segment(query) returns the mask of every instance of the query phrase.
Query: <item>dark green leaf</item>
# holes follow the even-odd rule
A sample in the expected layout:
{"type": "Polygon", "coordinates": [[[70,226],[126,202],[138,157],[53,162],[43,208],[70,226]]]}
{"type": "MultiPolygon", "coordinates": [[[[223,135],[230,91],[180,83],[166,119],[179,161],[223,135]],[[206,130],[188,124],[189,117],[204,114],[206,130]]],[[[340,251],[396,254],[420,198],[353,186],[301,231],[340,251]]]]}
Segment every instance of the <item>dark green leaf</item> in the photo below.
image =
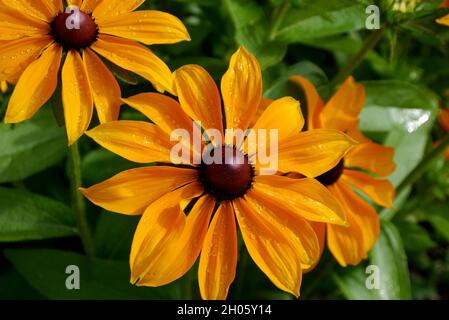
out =
{"type": "Polygon", "coordinates": [[[73,236],[77,234],[73,217],[71,210],[63,204],[54,200],[22,190],[14,189],[0,188],[0,242],[8,242],[45,239],[58,237],[73,236]]]}

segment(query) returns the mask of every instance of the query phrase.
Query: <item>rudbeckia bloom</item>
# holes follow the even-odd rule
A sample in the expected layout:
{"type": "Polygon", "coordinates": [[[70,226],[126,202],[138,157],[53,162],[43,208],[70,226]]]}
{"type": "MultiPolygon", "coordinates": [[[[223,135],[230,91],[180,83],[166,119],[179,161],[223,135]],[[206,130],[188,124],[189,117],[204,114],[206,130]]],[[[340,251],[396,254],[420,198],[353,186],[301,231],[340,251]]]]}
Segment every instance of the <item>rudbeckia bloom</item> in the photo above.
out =
{"type": "MultiPolygon", "coordinates": [[[[392,207],[395,194],[395,190],[392,184],[386,179],[382,178],[391,174],[395,169],[393,158],[395,149],[377,144],[363,136],[358,127],[359,121],[359,116],[365,101],[365,91],[363,86],[356,83],[352,77],[348,78],[326,105],[322,101],[313,85],[306,79],[300,76],[295,76],[290,79],[302,87],[307,100],[308,122],[309,129],[323,128],[339,130],[344,132],[360,143],[354,148],[333,168],[316,179],[326,186],[338,201],[346,215],[349,227],[345,227],[327,224],[327,243],[328,247],[336,259],[342,266],[355,265],[365,258],[376,242],[380,227],[378,216],[374,208],[362,199],[352,188],[358,189],[380,206],[392,207]]],[[[324,237],[324,229],[320,237],[324,237]]]]}
{"type": "MultiPolygon", "coordinates": [[[[136,121],[119,121],[103,124],[86,134],[110,151],[137,163],[157,163],[157,166],[140,168],[124,172],[104,182],[81,191],[92,202],[110,211],[125,214],[143,214],[135,233],[130,256],[131,282],[141,286],[161,286],[180,278],[191,268],[200,254],[198,278],[201,295],[205,299],[225,299],[235,276],[237,261],[237,240],[236,217],[245,244],[252,259],[278,288],[298,297],[302,276],[301,270],[315,263],[319,256],[319,245],[317,237],[309,221],[345,224],[345,218],[336,202],[326,188],[312,178],[296,180],[276,175],[261,175],[259,165],[250,163],[250,156],[244,150],[248,143],[233,144],[233,139],[228,140],[228,144],[209,144],[211,152],[221,154],[224,161],[176,166],[171,163],[170,150],[176,145],[169,136],[181,127],[189,132],[195,131],[193,120],[201,122],[203,129],[214,129],[223,136],[224,128],[246,130],[256,115],[262,96],[261,70],[257,61],[245,48],[240,48],[233,56],[228,70],[222,79],[221,86],[225,115],[223,116],[219,90],[210,75],[199,65],[186,65],[174,73],[175,88],[179,101],[156,93],[142,94],[123,100],[129,105],[145,114],[154,124],[136,121]]],[[[301,133],[304,122],[298,101],[288,97],[274,101],[258,118],[253,129],[279,129],[278,170],[286,173],[296,168],[307,177],[318,176],[335,166],[355,143],[350,137],[336,130],[319,130],[301,133]]],[[[189,143],[192,154],[199,151],[189,143]]]]}
{"type": "Polygon", "coordinates": [[[117,81],[98,55],[102,56],[117,66],[138,74],[148,80],[160,91],[173,92],[173,83],[170,70],[165,63],[139,42],[147,45],[156,44],[168,44],[190,39],[182,22],[172,15],[157,11],[135,11],[145,0],[124,1],[120,0],[68,0],[69,10],[64,10],[62,0],[0,0],[0,40],[8,40],[0,47],[0,79],[16,85],[10,100],[5,118],[5,123],[16,123],[29,119],[46,103],[56,90],[60,77],[62,85],[62,97],[66,127],[69,143],[74,143],[87,129],[90,123],[95,105],[101,123],[118,119],[121,93],[117,81]],[[64,56],[65,58],[60,76],[59,68],[64,56]]]}

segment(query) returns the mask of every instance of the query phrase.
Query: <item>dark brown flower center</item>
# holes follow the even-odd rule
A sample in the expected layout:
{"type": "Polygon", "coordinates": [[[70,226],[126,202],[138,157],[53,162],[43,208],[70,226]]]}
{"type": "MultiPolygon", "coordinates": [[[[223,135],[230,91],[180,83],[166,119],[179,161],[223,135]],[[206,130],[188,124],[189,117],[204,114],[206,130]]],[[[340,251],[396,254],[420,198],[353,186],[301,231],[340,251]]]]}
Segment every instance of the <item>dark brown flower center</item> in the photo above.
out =
{"type": "Polygon", "coordinates": [[[56,42],[60,43],[65,49],[69,49],[78,50],[89,46],[96,41],[98,34],[98,28],[92,16],[79,11],[71,13],[60,13],[53,21],[51,25],[52,34],[54,37],[56,42]]]}
{"type": "Polygon", "coordinates": [[[326,186],[332,185],[333,184],[338,181],[342,174],[344,169],[344,159],[342,159],[335,167],[327,172],[316,178],[319,182],[326,186]]]}
{"type": "Polygon", "coordinates": [[[247,156],[234,148],[229,146],[224,146],[213,149],[209,154],[211,158],[221,159],[221,161],[217,161],[211,162],[210,160],[206,161],[203,156],[203,162],[200,168],[200,178],[204,185],[207,192],[215,196],[220,200],[232,200],[243,196],[250,188],[252,184],[253,175],[253,169],[249,161],[247,156]]]}

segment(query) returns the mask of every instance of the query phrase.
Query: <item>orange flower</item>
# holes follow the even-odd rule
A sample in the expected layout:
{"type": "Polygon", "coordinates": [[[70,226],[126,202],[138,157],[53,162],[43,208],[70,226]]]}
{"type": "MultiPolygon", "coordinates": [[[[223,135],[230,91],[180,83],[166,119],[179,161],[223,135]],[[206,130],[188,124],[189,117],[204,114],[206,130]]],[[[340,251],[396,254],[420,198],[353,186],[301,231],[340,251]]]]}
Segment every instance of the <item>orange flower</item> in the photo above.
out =
{"type": "Polygon", "coordinates": [[[182,22],[172,15],[158,11],[135,11],[145,0],[69,0],[67,4],[78,6],[68,8],[70,12],[64,10],[62,0],[0,0],[0,40],[5,40],[0,49],[0,81],[5,80],[16,86],[10,100],[5,118],[5,123],[17,123],[29,119],[48,101],[55,91],[61,77],[64,114],[69,144],[73,143],[87,130],[92,117],[94,103],[101,123],[118,119],[121,93],[119,85],[113,75],[97,55],[98,54],[120,67],[138,74],[151,82],[160,91],[174,92],[171,72],[165,63],[144,46],[135,42],[141,42],[148,45],[173,43],[190,39],[182,22]],[[61,76],[59,72],[61,61],[65,57],[61,76]],[[66,58],[62,52],[67,52],[66,58]]]}
{"type": "MultiPolygon", "coordinates": [[[[308,112],[308,121],[309,129],[323,128],[340,130],[345,132],[361,144],[351,150],[338,165],[326,173],[317,178],[321,182],[330,190],[343,208],[350,226],[346,227],[327,224],[327,243],[330,250],[336,259],[342,266],[355,265],[365,258],[376,242],[379,232],[379,219],[375,210],[358,195],[352,188],[357,188],[379,205],[386,207],[392,207],[395,194],[395,190],[392,184],[386,179],[376,178],[367,173],[382,177],[386,177],[396,169],[393,161],[394,149],[379,145],[364,137],[358,128],[359,122],[359,115],[365,102],[365,91],[363,86],[356,83],[352,77],[348,78],[325,106],[313,85],[303,77],[295,76],[290,79],[303,88],[306,96],[308,112]]],[[[322,236],[324,237],[324,228],[322,236]]]]}
{"type": "MultiPolygon", "coordinates": [[[[245,131],[256,114],[262,98],[262,81],[259,63],[246,49],[240,48],[233,56],[228,70],[222,79],[221,88],[225,115],[223,115],[219,90],[210,75],[198,65],[186,65],[175,72],[175,88],[180,101],[155,93],[142,94],[123,100],[129,105],[143,113],[155,123],[132,121],[120,121],[104,124],[86,133],[104,147],[134,162],[143,163],[158,162],[158,166],[140,168],[126,171],[106,181],[81,191],[90,201],[110,211],[126,214],[143,214],[133,240],[130,259],[131,282],[143,286],[161,286],[180,278],[190,269],[201,252],[198,275],[201,294],[204,299],[225,299],[235,276],[237,261],[237,240],[236,217],[246,247],[253,260],[278,288],[298,297],[302,276],[301,269],[307,269],[318,261],[320,249],[317,237],[308,221],[316,221],[346,225],[345,218],[336,202],[327,189],[311,177],[317,176],[333,168],[356,142],[340,131],[323,129],[300,133],[304,123],[298,100],[288,97],[277,100],[268,106],[255,123],[253,129],[278,129],[279,137],[278,159],[280,171],[289,172],[294,168],[310,178],[297,180],[275,175],[260,175],[260,164],[249,162],[254,154],[245,152],[253,147],[247,143],[236,144],[235,139],[228,139],[226,143],[214,143],[210,145],[213,154],[219,152],[225,162],[221,164],[202,162],[196,166],[192,160],[182,167],[171,165],[170,150],[176,145],[169,137],[176,130],[182,128],[192,133],[196,127],[191,120],[200,121],[208,136],[211,128],[224,137],[224,129],[240,129],[245,131]],[[237,157],[244,160],[238,164],[237,157]]],[[[194,145],[186,144],[193,153],[202,153],[194,145]]]]}
{"type": "MultiPolygon", "coordinates": [[[[449,26],[449,15],[445,15],[447,16],[443,16],[443,17],[436,20],[437,23],[442,25],[449,26]]],[[[440,7],[443,8],[449,8],[449,0],[445,0],[441,3],[440,7]]]]}

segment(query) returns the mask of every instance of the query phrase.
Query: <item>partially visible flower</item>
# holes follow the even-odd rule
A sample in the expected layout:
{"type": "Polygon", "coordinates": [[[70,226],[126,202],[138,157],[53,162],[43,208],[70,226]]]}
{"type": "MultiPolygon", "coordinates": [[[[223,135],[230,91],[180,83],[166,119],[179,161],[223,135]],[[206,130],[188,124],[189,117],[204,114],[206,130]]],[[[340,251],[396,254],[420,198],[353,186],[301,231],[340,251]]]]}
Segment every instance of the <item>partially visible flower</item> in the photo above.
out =
{"type": "MultiPolygon", "coordinates": [[[[449,26],[449,14],[448,14],[436,20],[437,23],[442,25],[449,26]]],[[[440,7],[443,8],[449,8],[449,0],[445,0],[441,3],[440,7]]]]}
{"type": "Polygon", "coordinates": [[[140,75],[152,83],[160,91],[173,92],[172,74],[167,65],[146,47],[135,42],[141,42],[146,45],[157,44],[169,44],[190,39],[187,31],[180,20],[170,14],[151,10],[134,12],[145,0],[71,0],[67,1],[70,11],[64,10],[62,0],[0,0],[0,41],[4,41],[0,49],[0,81],[7,81],[16,86],[10,99],[5,118],[5,123],[18,123],[30,118],[51,98],[60,82],[62,86],[62,100],[69,144],[74,143],[87,129],[90,123],[95,105],[100,121],[104,123],[118,118],[121,101],[121,90],[115,78],[97,54],[109,60],[115,65],[140,75]],[[61,60],[65,60],[61,74],[59,73],[61,60]]]}
{"type": "Polygon", "coordinates": [[[323,128],[339,130],[345,132],[360,143],[345,156],[334,168],[316,179],[323,184],[331,191],[342,207],[346,215],[349,227],[327,224],[327,245],[336,259],[342,266],[355,265],[365,258],[376,242],[379,233],[380,225],[378,216],[375,210],[358,195],[352,188],[358,189],[380,206],[392,207],[395,194],[395,188],[385,177],[391,174],[396,169],[393,159],[394,149],[377,144],[363,136],[358,127],[359,123],[359,116],[365,101],[365,91],[363,86],[356,83],[352,77],[348,78],[325,106],[311,82],[301,76],[295,76],[290,79],[301,86],[305,92],[307,103],[309,129],[323,128]]]}
{"type": "Polygon", "coordinates": [[[316,263],[319,257],[320,246],[310,220],[345,225],[345,218],[340,208],[328,190],[313,178],[333,168],[357,142],[340,131],[323,129],[300,133],[305,121],[300,110],[299,102],[289,97],[273,101],[257,119],[252,131],[277,129],[279,134],[278,169],[286,173],[296,169],[309,178],[295,180],[284,176],[260,174],[261,164],[250,161],[254,155],[250,143],[238,143],[232,138],[218,143],[216,138],[207,148],[186,143],[191,154],[218,153],[223,163],[209,163],[202,160],[200,165],[191,160],[182,167],[171,165],[171,149],[178,143],[169,140],[174,130],[184,129],[192,135],[196,127],[191,120],[200,121],[207,136],[212,128],[225,137],[224,128],[247,130],[256,114],[262,98],[262,82],[260,64],[246,49],[241,48],[232,56],[229,68],[221,82],[221,93],[225,108],[223,116],[220,93],[212,78],[202,67],[195,65],[184,66],[175,72],[175,88],[180,101],[155,93],[142,94],[123,100],[129,105],[143,113],[155,123],[132,121],[119,121],[103,124],[87,133],[96,142],[113,152],[134,162],[147,163],[158,162],[158,166],[140,168],[126,171],[104,182],[81,191],[92,202],[110,211],[125,214],[143,214],[134,236],[130,258],[131,282],[140,286],[161,286],[180,278],[192,267],[200,254],[198,277],[201,295],[205,299],[225,299],[236,272],[237,260],[237,240],[236,217],[246,247],[253,260],[277,287],[296,296],[299,294],[303,270],[316,263]]]}
{"type": "Polygon", "coordinates": [[[405,13],[410,12],[414,12],[416,8],[416,6],[422,2],[422,0],[390,0],[389,2],[392,7],[393,12],[394,11],[399,11],[405,13]]]}
{"type": "MultiPolygon", "coordinates": [[[[449,109],[445,109],[441,110],[438,120],[442,128],[449,134],[449,109]]],[[[445,152],[445,159],[449,160],[449,147],[445,152]]]]}

